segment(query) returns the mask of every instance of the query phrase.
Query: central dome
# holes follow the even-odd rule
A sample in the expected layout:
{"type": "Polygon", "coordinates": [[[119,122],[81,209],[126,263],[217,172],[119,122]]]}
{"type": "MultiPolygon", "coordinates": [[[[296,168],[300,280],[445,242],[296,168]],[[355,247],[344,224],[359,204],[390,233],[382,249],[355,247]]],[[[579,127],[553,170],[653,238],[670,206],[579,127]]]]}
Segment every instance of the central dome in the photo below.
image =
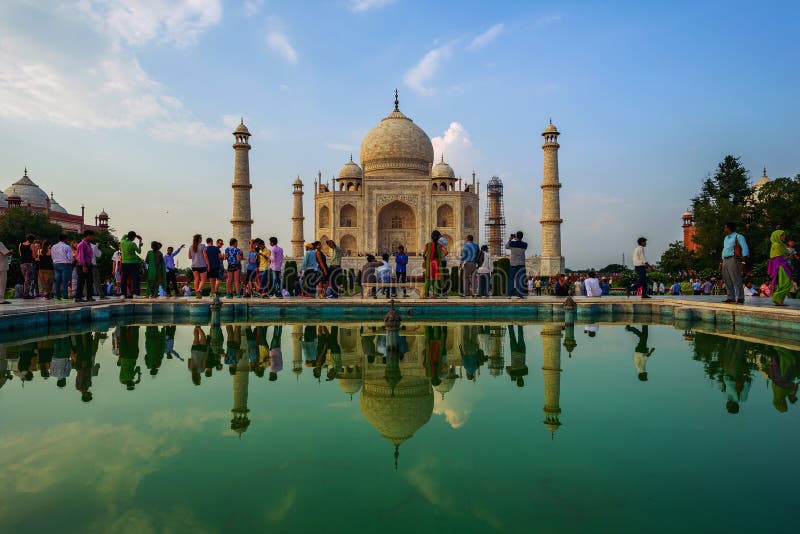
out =
{"type": "Polygon", "coordinates": [[[399,111],[397,100],[395,100],[395,110],[386,117],[368,133],[362,142],[360,153],[364,175],[379,175],[386,171],[396,171],[425,176],[429,176],[434,154],[431,141],[427,134],[409,118],[399,111]]]}

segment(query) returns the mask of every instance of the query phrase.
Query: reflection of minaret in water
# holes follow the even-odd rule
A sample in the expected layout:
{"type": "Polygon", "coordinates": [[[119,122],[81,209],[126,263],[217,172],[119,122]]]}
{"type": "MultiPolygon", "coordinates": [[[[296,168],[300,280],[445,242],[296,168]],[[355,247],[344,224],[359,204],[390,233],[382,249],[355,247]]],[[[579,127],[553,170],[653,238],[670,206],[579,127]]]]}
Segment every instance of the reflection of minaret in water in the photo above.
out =
{"type": "Polygon", "coordinates": [[[557,323],[544,324],[541,332],[543,347],[543,366],[545,397],[545,404],[544,408],[545,418],[544,423],[551,433],[555,432],[561,424],[559,417],[561,410],[559,406],[560,388],[560,378],[561,370],[560,366],[561,350],[561,325],[557,323]]]}
{"type": "Polygon", "coordinates": [[[568,352],[568,357],[571,357],[573,352],[577,346],[577,342],[575,338],[575,311],[565,311],[565,333],[564,346],[568,352]]]}
{"type": "Polygon", "coordinates": [[[487,365],[491,376],[495,377],[503,375],[505,369],[503,351],[503,338],[505,330],[502,326],[490,326],[490,333],[491,349],[488,355],[489,360],[487,365]]]}
{"type": "Polygon", "coordinates": [[[303,368],[302,351],[301,340],[303,332],[303,326],[299,324],[295,324],[292,328],[292,334],[291,332],[293,353],[292,364],[292,371],[299,381],[300,374],[302,374],[303,368]]]}
{"type": "Polygon", "coordinates": [[[249,380],[249,360],[245,352],[238,362],[233,380],[234,404],[232,409],[233,417],[231,421],[231,429],[241,436],[247,429],[250,424],[250,420],[248,416],[249,410],[247,407],[249,380]]]}

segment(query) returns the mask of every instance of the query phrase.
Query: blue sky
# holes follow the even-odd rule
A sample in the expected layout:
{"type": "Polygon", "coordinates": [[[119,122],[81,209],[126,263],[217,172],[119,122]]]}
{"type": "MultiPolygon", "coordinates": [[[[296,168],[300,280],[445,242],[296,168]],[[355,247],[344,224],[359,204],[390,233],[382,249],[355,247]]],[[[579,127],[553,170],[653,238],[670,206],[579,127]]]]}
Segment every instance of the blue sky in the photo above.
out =
{"type": "MultiPolygon", "coordinates": [[[[764,164],[772,177],[799,173],[800,107],[797,103],[800,48],[794,35],[800,10],[794,2],[610,2],[435,2],[360,0],[309,2],[186,0],[7,1],[0,3],[0,187],[6,188],[28,165],[31,177],[73,213],[84,203],[90,215],[105,207],[118,231],[136,228],[144,237],[175,245],[189,240],[195,232],[227,238],[231,226],[232,130],[241,115],[253,133],[251,157],[255,234],[289,240],[290,184],[298,173],[309,187],[318,171],[331,178],[352,153],[357,160],[361,138],[392,108],[393,90],[399,88],[401,109],[429,134],[459,175],[468,176],[474,167],[483,185],[495,173],[505,181],[508,228],[526,230],[533,253],[540,250],[539,224],[542,157],[540,134],[550,116],[561,131],[560,167],[562,184],[563,250],[569,267],[602,266],[630,253],[639,234],[648,236],[652,259],[680,235],[680,216],[705,175],[728,153],[738,155],[756,180],[764,164]]],[[[313,199],[306,194],[306,237],[311,237],[313,199]]]]}

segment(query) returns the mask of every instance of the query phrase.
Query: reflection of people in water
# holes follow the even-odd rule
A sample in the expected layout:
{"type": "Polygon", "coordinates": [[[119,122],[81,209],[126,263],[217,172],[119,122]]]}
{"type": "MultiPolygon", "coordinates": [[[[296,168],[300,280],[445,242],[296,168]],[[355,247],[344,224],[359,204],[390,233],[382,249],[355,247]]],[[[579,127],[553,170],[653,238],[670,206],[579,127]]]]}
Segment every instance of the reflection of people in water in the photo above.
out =
{"type": "Polygon", "coordinates": [[[120,367],[119,379],[121,383],[125,385],[127,390],[131,391],[135,389],[135,385],[141,381],[141,371],[140,366],[136,365],[139,353],[139,326],[134,326],[124,325],[120,327],[119,349],[120,353],[118,360],[118,364],[120,367]]]}
{"type": "Polygon", "coordinates": [[[172,359],[174,355],[174,357],[182,361],[183,359],[174,349],[175,336],[176,330],[176,325],[169,325],[164,327],[165,337],[165,354],[167,359],[172,359]]]}
{"type": "Polygon", "coordinates": [[[71,352],[72,354],[72,347],[69,335],[53,341],[53,358],[51,363],[50,372],[51,376],[55,378],[58,387],[63,388],[66,384],[67,379],[71,373],[72,365],[71,352]]]}
{"type": "Polygon", "coordinates": [[[331,364],[327,372],[327,381],[333,381],[342,369],[342,353],[338,338],[338,326],[331,326],[329,335],[327,339],[327,347],[330,352],[331,360],[331,364]]]}
{"type": "Polygon", "coordinates": [[[36,341],[36,351],[38,364],[38,368],[40,372],[40,376],[44,379],[50,378],[50,369],[54,351],[53,340],[48,339],[36,341]]]}
{"type": "MultiPolygon", "coordinates": [[[[248,367],[251,372],[255,371],[258,363],[258,348],[256,335],[256,331],[251,326],[247,326],[245,329],[246,344],[248,361],[248,367]]],[[[260,375],[263,376],[263,367],[260,375]]]]}
{"type": "Polygon", "coordinates": [[[278,377],[278,373],[283,370],[283,359],[281,346],[282,326],[280,325],[274,325],[273,330],[272,337],[270,341],[269,350],[270,365],[269,368],[269,381],[276,381],[278,377]]]}
{"type": "Polygon", "coordinates": [[[524,378],[528,373],[528,368],[526,364],[526,347],[522,325],[517,325],[517,332],[515,333],[513,325],[508,325],[509,338],[510,342],[511,361],[511,365],[506,367],[506,371],[509,375],[512,382],[516,382],[518,387],[524,387],[524,378]]]}
{"type": "Polygon", "coordinates": [[[193,340],[190,351],[190,357],[187,362],[187,366],[190,372],[192,381],[197,387],[201,384],[201,374],[205,368],[208,349],[207,346],[207,338],[205,333],[200,326],[195,326],[193,333],[193,340]]]}
{"type": "Polygon", "coordinates": [[[306,325],[303,329],[301,341],[302,352],[306,368],[307,367],[312,367],[317,358],[318,339],[317,334],[317,327],[313,325],[306,325]]]}
{"type": "Polygon", "coordinates": [[[648,348],[648,325],[642,325],[640,330],[627,324],[625,329],[635,334],[639,340],[634,352],[634,364],[638,372],[638,379],[641,381],[648,381],[648,374],[646,370],[646,365],[649,358],[655,350],[655,348],[648,348]]]}
{"type": "Polygon", "coordinates": [[[361,344],[362,350],[367,358],[368,363],[373,363],[376,357],[379,353],[376,347],[374,329],[371,327],[361,326],[360,330],[361,338],[361,344]]]}
{"type": "Polygon", "coordinates": [[[225,365],[228,365],[229,373],[233,376],[235,375],[238,362],[242,355],[241,346],[241,326],[226,325],[226,333],[227,339],[226,344],[225,365]]]}
{"type": "Polygon", "coordinates": [[[100,333],[93,336],[91,332],[72,336],[74,360],[73,365],[76,371],[76,376],[75,387],[81,394],[81,398],[83,402],[88,402],[92,400],[92,392],[88,390],[92,384],[92,376],[96,374],[100,364],[95,364],[95,359],[99,344],[100,333]]]}
{"type": "Polygon", "coordinates": [[[206,356],[204,362],[204,372],[206,377],[209,378],[213,375],[213,370],[220,371],[223,369],[222,358],[224,352],[224,338],[221,326],[211,326],[209,332],[206,336],[206,356]]]}
{"type": "Polygon", "coordinates": [[[751,378],[747,369],[745,346],[743,341],[737,339],[727,338],[724,347],[719,353],[719,357],[722,373],[722,388],[726,395],[726,408],[729,414],[737,414],[740,410],[740,404],[747,400],[751,385],[751,378]]]}
{"type": "Polygon", "coordinates": [[[793,404],[797,401],[798,384],[794,380],[798,373],[796,354],[789,350],[781,347],[772,347],[773,352],[769,370],[769,375],[772,381],[773,401],[773,405],[777,411],[784,413],[788,411],[788,405],[787,400],[793,404]]]}
{"type": "Polygon", "coordinates": [[[18,358],[17,374],[22,381],[31,381],[33,377],[33,370],[36,364],[35,359],[35,343],[31,342],[20,344],[18,348],[19,360],[18,358]]]}
{"type": "MultiPolygon", "coordinates": [[[[462,343],[459,347],[462,365],[465,371],[468,380],[476,380],[478,369],[485,361],[485,355],[479,347],[477,337],[479,328],[475,325],[461,325],[462,343]]],[[[454,375],[454,369],[451,370],[454,375]]]]}
{"type": "Polygon", "coordinates": [[[145,362],[151,376],[156,376],[161,366],[166,349],[165,332],[157,326],[151,325],[146,327],[145,334],[145,362]]]}
{"type": "Polygon", "coordinates": [[[436,386],[440,384],[443,377],[447,375],[446,349],[447,327],[426,325],[424,329],[425,335],[425,350],[424,365],[427,375],[430,379],[432,385],[436,386]]]}

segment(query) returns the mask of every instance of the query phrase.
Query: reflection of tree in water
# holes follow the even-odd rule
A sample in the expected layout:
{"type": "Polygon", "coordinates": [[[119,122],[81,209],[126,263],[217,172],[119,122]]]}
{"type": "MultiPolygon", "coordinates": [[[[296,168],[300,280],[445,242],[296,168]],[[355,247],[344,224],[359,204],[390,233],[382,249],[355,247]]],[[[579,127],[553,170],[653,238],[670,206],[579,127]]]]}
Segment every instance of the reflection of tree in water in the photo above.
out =
{"type": "Polygon", "coordinates": [[[798,382],[800,378],[798,367],[800,356],[799,352],[780,347],[751,342],[739,339],[697,332],[693,337],[693,359],[703,363],[705,372],[709,379],[718,383],[720,388],[727,396],[726,408],[731,413],[738,413],[741,404],[745,401],[755,374],[759,374],[769,381],[773,394],[773,406],[780,412],[787,412],[789,403],[795,404],[797,398],[798,382]]]}

